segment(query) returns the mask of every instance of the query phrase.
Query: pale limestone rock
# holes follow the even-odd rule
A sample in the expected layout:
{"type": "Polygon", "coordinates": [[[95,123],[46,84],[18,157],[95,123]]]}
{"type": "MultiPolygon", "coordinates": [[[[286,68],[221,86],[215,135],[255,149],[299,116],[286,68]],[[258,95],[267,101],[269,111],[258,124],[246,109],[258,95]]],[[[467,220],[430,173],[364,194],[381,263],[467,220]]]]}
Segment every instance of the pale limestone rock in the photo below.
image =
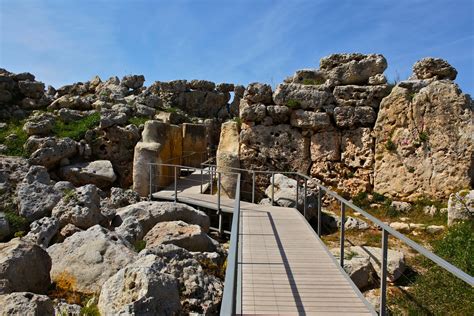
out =
{"type": "Polygon", "coordinates": [[[321,131],[313,134],[311,138],[311,144],[310,149],[311,155],[311,159],[313,162],[320,161],[339,161],[341,158],[341,133],[336,130],[331,130],[327,131],[321,131]]]}
{"type": "Polygon", "coordinates": [[[70,182],[77,186],[88,184],[93,184],[101,188],[105,188],[109,187],[117,178],[113,169],[112,163],[107,160],[96,160],[96,161],[80,163],[75,164],[66,166],[61,168],[59,173],[60,173],[61,178],[70,182]]]}
{"type": "Polygon", "coordinates": [[[448,201],[448,211],[447,209],[448,217],[448,225],[452,225],[457,222],[464,221],[472,221],[474,218],[474,190],[462,190],[458,192],[451,194],[448,201]]]}
{"type": "Polygon", "coordinates": [[[181,309],[177,280],[172,276],[168,274],[160,272],[159,258],[151,254],[140,258],[135,262],[128,265],[120,270],[105,282],[102,288],[98,304],[99,310],[103,316],[122,315],[173,315],[178,314],[181,309]]]}
{"type": "Polygon", "coordinates": [[[46,251],[39,246],[29,241],[16,238],[6,243],[0,243],[0,294],[4,294],[14,292],[21,292],[25,291],[43,294],[47,292],[51,282],[50,275],[51,263],[51,259],[46,251]]]}
{"type": "Polygon", "coordinates": [[[237,174],[229,174],[229,172],[236,172],[231,168],[240,168],[240,157],[239,134],[239,127],[237,123],[232,121],[229,121],[222,124],[219,145],[216,156],[217,171],[222,172],[221,177],[221,192],[231,198],[235,197],[235,193],[237,182],[237,174]]]}
{"type": "Polygon", "coordinates": [[[322,86],[295,84],[279,84],[273,95],[273,99],[277,105],[288,106],[295,110],[299,108],[312,110],[323,109],[332,104],[335,104],[335,100],[331,92],[326,87],[322,86]]]}
{"type": "Polygon", "coordinates": [[[325,78],[335,80],[344,85],[366,84],[371,76],[383,73],[387,66],[387,62],[383,55],[377,54],[364,55],[362,54],[352,53],[354,54],[335,54],[325,57],[320,60],[320,72],[324,73],[325,78]]]}
{"type": "Polygon", "coordinates": [[[266,107],[264,104],[260,103],[249,103],[246,99],[242,99],[240,103],[239,111],[239,115],[242,120],[246,122],[259,122],[263,120],[265,118],[266,114],[266,107]]]}
{"type": "Polygon", "coordinates": [[[439,199],[448,197],[450,193],[460,188],[469,187],[472,180],[472,174],[474,143],[473,139],[474,129],[471,101],[469,97],[461,92],[457,86],[451,81],[435,81],[418,91],[413,91],[397,86],[392,90],[391,94],[382,101],[374,131],[376,139],[375,158],[375,176],[374,191],[394,198],[413,201],[422,196],[439,199]]]}
{"type": "Polygon", "coordinates": [[[418,79],[424,79],[435,78],[439,80],[443,79],[456,80],[457,72],[455,68],[451,66],[448,62],[442,59],[438,58],[427,57],[422,59],[418,61],[414,64],[413,69],[414,76],[418,79]]]}
{"type": "Polygon", "coordinates": [[[25,292],[21,291],[5,295],[0,295],[0,315],[22,315],[31,316],[54,315],[54,310],[53,303],[49,297],[45,295],[40,295],[29,292],[25,292]]]}
{"type": "Polygon", "coordinates": [[[310,154],[309,149],[310,139],[303,136],[300,132],[289,125],[281,124],[282,125],[270,126],[257,125],[242,130],[240,134],[240,154],[241,165],[247,169],[261,169],[295,171],[306,173],[310,165],[310,154]]]}
{"type": "Polygon", "coordinates": [[[73,290],[83,293],[99,293],[103,284],[120,269],[135,260],[136,255],[128,243],[120,238],[117,234],[97,225],[85,231],[78,232],[67,238],[61,243],[52,245],[48,248],[48,252],[52,259],[51,278],[55,281],[66,278],[70,280],[75,280],[73,290]]]}
{"type": "Polygon", "coordinates": [[[189,251],[208,252],[212,252],[216,250],[216,242],[211,239],[202,229],[199,225],[191,225],[181,221],[169,221],[156,224],[144,237],[144,241],[146,241],[146,247],[149,248],[163,244],[173,244],[177,246],[188,250],[189,251]]]}
{"type": "Polygon", "coordinates": [[[253,103],[257,103],[270,104],[272,103],[272,90],[270,85],[254,82],[256,83],[250,83],[247,87],[244,93],[243,98],[253,103]]]}
{"type": "Polygon", "coordinates": [[[341,161],[347,166],[355,168],[372,168],[374,163],[374,138],[372,137],[370,128],[360,128],[353,130],[343,131],[341,143],[342,150],[341,161]]]}
{"type": "Polygon", "coordinates": [[[320,131],[328,129],[331,127],[331,123],[329,114],[324,112],[317,112],[305,111],[300,109],[298,110],[292,111],[290,121],[291,126],[292,126],[304,129],[309,129],[317,131],[320,131]]]}
{"type": "Polygon", "coordinates": [[[182,146],[183,150],[182,165],[187,166],[201,168],[201,163],[207,160],[207,156],[208,136],[207,132],[206,125],[202,124],[198,124],[182,123],[182,146]]]}

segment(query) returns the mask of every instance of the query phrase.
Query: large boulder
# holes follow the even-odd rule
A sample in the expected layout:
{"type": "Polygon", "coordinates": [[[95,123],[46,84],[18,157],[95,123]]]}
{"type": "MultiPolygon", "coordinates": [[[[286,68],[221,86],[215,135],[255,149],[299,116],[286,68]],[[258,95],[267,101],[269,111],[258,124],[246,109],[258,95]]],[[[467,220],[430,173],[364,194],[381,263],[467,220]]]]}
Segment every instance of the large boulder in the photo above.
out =
{"type": "Polygon", "coordinates": [[[55,120],[54,116],[49,113],[43,113],[35,113],[29,117],[25,124],[24,123],[23,130],[29,135],[46,135],[50,133],[53,128],[55,120]]]}
{"type": "Polygon", "coordinates": [[[289,125],[281,124],[282,125],[270,126],[258,125],[251,127],[243,128],[240,134],[240,158],[243,168],[256,170],[264,168],[270,170],[276,170],[295,171],[303,173],[307,173],[310,165],[310,156],[309,149],[310,139],[303,136],[301,132],[293,128],[289,125]]]}
{"type": "Polygon", "coordinates": [[[242,99],[240,103],[239,111],[239,115],[241,119],[245,122],[259,122],[263,120],[265,118],[266,114],[266,107],[264,104],[260,103],[249,103],[246,99],[242,99]]]}
{"type": "Polygon", "coordinates": [[[270,85],[254,82],[256,83],[250,83],[247,87],[244,93],[243,98],[246,100],[250,101],[252,103],[257,103],[270,104],[273,102],[272,99],[272,90],[270,85]]]}
{"type": "Polygon", "coordinates": [[[240,160],[239,127],[237,122],[229,121],[222,124],[221,129],[219,145],[216,156],[217,171],[222,172],[221,177],[221,186],[222,192],[230,198],[234,198],[237,182],[237,174],[231,174],[228,172],[235,172],[234,168],[240,168],[240,160]]]}
{"type": "Polygon", "coordinates": [[[370,106],[374,108],[378,108],[380,103],[382,99],[390,93],[390,87],[387,85],[363,86],[351,85],[346,86],[336,86],[333,91],[336,101],[339,106],[370,106]]]}
{"type": "Polygon", "coordinates": [[[67,192],[52,210],[52,216],[58,219],[60,229],[68,224],[72,224],[79,228],[86,229],[95,225],[106,223],[106,219],[100,210],[100,199],[99,192],[96,186],[89,184],[67,192]]]}
{"type": "Polygon", "coordinates": [[[474,220],[474,190],[462,190],[458,192],[451,194],[448,201],[448,225],[452,225],[458,222],[463,221],[470,221],[474,220]]]}
{"type": "Polygon", "coordinates": [[[320,60],[320,72],[323,73],[325,78],[333,80],[343,85],[363,85],[367,84],[370,77],[384,72],[387,67],[387,62],[383,55],[377,54],[373,54],[365,55],[357,53],[351,54],[335,54],[325,57],[320,60]]]}
{"type": "Polygon", "coordinates": [[[147,248],[153,247],[162,244],[172,244],[187,249],[188,251],[211,252],[216,250],[216,242],[211,239],[202,229],[199,225],[191,225],[181,221],[171,221],[169,222],[162,222],[157,224],[146,234],[144,238],[147,248]]]}
{"type": "Polygon", "coordinates": [[[49,247],[48,250],[52,260],[51,277],[53,281],[64,280],[69,280],[73,287],[72,290],[84,293],[99,293],[103,284],[112,276],[125,266],[135,260],[136,255],[134,251],[130,249],[130,245],[117,234],[97,225],[85,231],[78,232],[71,236],[65,239],[63,243],[55,244],[49,247]]]}
{"type": "MultiPolygon", "coordinates": [[[[388,249],[387,256],[387,277],[390,282],[395,281],[402,276],[406,268],[405,262],[405,258],[403,253],[399,251],[388,249]]],[[[348,249],[349,253],[353,254],[355,256],[368,258],[375,270],[380,279],[381,274],[382,252],[382,248],[363,246],[353,246],[348,249]]]]}
{"type": "Polygon", "coordinates": [[[59,222],[56,218],[50,217],[44,217],[38,220],[37,220],[30,224],[30,232],[24,237],[34,243],[39,245],[44,248],[48,247],[50,242],[54,236],[58,233],[59,227],[59,222]]]}
{"type": "Polygon", "coordinates": [[[375,156],[375,168],[374,191],[397,199],[413,201],[422,196],[438,199],[446,198],[457,189],[470,187],[473,177],[473,160],[474,142],[472,137],[474,130],[472,108],[472,101],[468,95],[462,93],[458,86],[447,80],[439,81],[435,80],[417,91],[412,85],[405,88],[400,85],[394,87],[390,95],[383,99],[374,130],[376,139],[375,156]]]}
{"type": "Polygon", "coordinates": [[[279,84],[273,95],[273,99],[277,105],[287,106],[293,109],[302,108],[302,109],[315,110],[326,109],[335,103],[333,95],[326,87],[322,86],[295,84],[279,84]]]}
{"type": "Polygon", "coordinates": [[[377,115],[372,107],[366,106],[353,107],[351,106],[341,106],[334,109],[334,118],[337,126],[341,128],[369,127],[372,127],[375,122],[377,118],[377,115]]]}
{"type": "Polygon", "coordinates": [[[32,222],[46,216],[50,215],[53,208],[54,208],[61,198],[63,193],[56,189],[53,185],[46,168],[41,166],[31,166],[26,176],[18,187],[17,193],[19,204],[19,214],[32,222]]]}
{"type": "Polygon", "coordinates": [[[18,82],[18,86],[21,93],[27,97],[35,99],[39,99],[44,93],[45,86],[44,83],[35,81],[25,80],[23,80],[18,82]]]}
{"type": "Polygon", "coordinates": [[[168,274],[160,272],[159,258],[151,254],[142,257],[123,268],[105,282],[101,291],[98,306],[101,315],[174,315],[179,313],[181,307],[177,280],[172,276],[168,274]]]}
{"type": "Polygon", "coordinates": [[[161,222],[174,221],[180,220],[190,224],[200,225],[204,232],[208,232],[210,223],[209,217],[203,212],[195,209],[187,205],[179,203],[163,202],[148,202],[144,201],[118,209],[112,224],[117,227],[115,231],[125,239],[132,243],[143,238],[155,225],[161,222]]]}
{"type": "Polygon", "coordinates": [[[188,83],[189,87],[194,90],[207,91],[213,91],[215,88],[215,83],[210,81],[204,80],[198,80],[196,79],[189,82],[188,83]]]}
{"type": "Polygon", "coordinates": [[[51,283],[50,275],[51,263],[51,259],[46,251],[39,246],[28,241],[16,238],[6,243],[0,243],[0,294],[4,294],[14,292],[22,292],[24,291],[42,294],[46,293],[51,283]]]}
{"type": "Polygon", "coordinates": [[[0,315],[22,315],[33,316],[54,315],[54,309],[53,302],[48,296],[44,295],[40,295],[29,292],[18,292],[4,295],[0,295],[0,315]]]}
{"type": "Polygon", "coordinates": [[[142,87],[145,81],[145,77],[142,75],[127,75],[129,76],[124,76],[121,81],[121,84],[129,89],[136,90],[134,89],[138,89],[142,87]]]}
{"type": "Polygon", "coordinates": [[[132,178],[133,170],[133,165],[129,162],[133,161],[134,152],[133,149],[140,139],[140,135],[138,127],[132,124],[125,127],[117,126],[110,127],[106,129],[90,131],[86,134],[85,139],[90,146],[92,151],[92,157],[101,160],[109,160],[112,164],[114,171],[117,176],[117,181],[121,187],[130,187],[133,182],[132,178]]]}
{"type": "Polygon", "coordinates": [[[26,146],[30,150],[31,154],[28,160],[30,164],[44,166],[49,169],[51,169],[59,164],[60,161],[64,158],[69,158],[77,154],[77,146],[75,141],[69,138],[58,139],[54,137],[40,138],[36,138],[33,136],[28,139],[26,146]]]}
{"type": "MultiPolygon", "coordinates": [[[[376,272],[373,267],[369,257],[364,255],[364,256],[359,255],[351,250],[347,250],[344,254],[344,269],[354,283],[359,289],[363,290],[367,288],[375,283],[376,272]]],[[[333,255],[338,258],[340,257],[340,248],[334,248],[330,250],[333,255]]]]}
{"type": "Polygon", "coordinates": [[[61,177],[65,180],[69,181],[75,185],[79,186],[87,184],[93,184],[100,188],[106,188],[110,186],[117,178],[113,169],[112,163],[107,160],[95,160],[97,161],[79,163],[62,167],[59,172],[61,177]]]}
{"type": "Polygon", "coordinates": [[[211,272],[213,267],[214,271],[220,268],[208,260],[196,257],[185,249],[169,244],[167,245],[162,245],[148,249],[143,250],[139,255],[144,256],[151,254],[156,255],[159,267],[159,271],[174,276],[178,281],[180,291],[181,305],[183,308],[183,313],[197,313],[207,315],[218,314],[218,309],[222,300],[223,286],[223,281],[211,272]]]}
{"type": "Polygon", "coordinates": [[[312,130],[318,131],[323,130],[330,129],[331,123],[330,117],[328,113],[322,112],[305,111],[301,109],[292,111],[291,115],[290,124],[295,127],[312,130]]]}
{"type": "Polygon", "coordinates": [[[448,62],[442,59],[438,58],[427,57],[420,60],[415,63],[413,67],[413,72],[415,79],[426,79],[435,78],[439,80],[443,79],[456,80],[457,72],[455,68],[451,66],[448,62]]]}

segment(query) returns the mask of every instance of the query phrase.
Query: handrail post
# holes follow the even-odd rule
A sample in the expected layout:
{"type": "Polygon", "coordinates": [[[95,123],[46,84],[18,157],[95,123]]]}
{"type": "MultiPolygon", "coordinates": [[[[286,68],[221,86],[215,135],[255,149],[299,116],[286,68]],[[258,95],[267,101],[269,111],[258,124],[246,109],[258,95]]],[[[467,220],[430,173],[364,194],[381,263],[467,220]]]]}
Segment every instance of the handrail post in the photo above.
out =
{"type": "Polygon", "coordinates": [[[303,202],[304,208],[303,213],[306,220],[307,216],[306,218],[307,214],[307,180],[305,177],[304,188],[304,198],[303,202]]]}
{"type": "Polygon", "coordinates": [[[299,178],[297,173],[296,178],[296,200],[295,207],[298,211],[299,197],[299,178]]]}
{"type": "Polygon", "coordinates": [[[318,215],[317,213],[318,220],[317,225],[317,231],[318,237],[321,237],[321,233],[322,233],[321,229],[322,225],[321,220],[322,222],[322,212],[321,214],[322,206],[322,191],[320,186],[318,186],[318,202],[317,209],[318,215]]]}
{"type": "Polygon", "coordinates": [[[345,231],[345,205],[341,200],[341,223],[340,242],[340,263],[341,267],[344,267],[344,251],[345,231]]]}
{"type": "Polygon", "coordinates": [[[217,180],[218,180],[217,185],[217,196],[217,213],[219,217],[219,225],[218,230],[219,228],[219,234],[222,235],[223,233],[222,219],[221,204],[221,172],[217,172],[218,177],[217,180]]]}
{"type": "Polygon", "coordinates": [[[152,201],[152,165],[150,162],[149,167],[149,200],[152,201]]]}
{"type": "Polygon", "coordinates": [[[385,316],[386,314],[386,301],[387,279],[387,266],[388,244],[388,240],[389,234],[384,228],[382,231],[382,257],[381,274],[381,278],[380,301],[380,308],[379,315],[381,316],[385,316]]]}
{"type": "Polygon", "coordinates": [[[274,202],[274,187],[275,173],[273,172],[271,173],[272,179],[271,195],[271,204],[272,206],[275,205],[274,202]]]}
{"type": "Polygon", "coordinates": [[[210,195],[213,195],[213,166],[211,166],[209,167],[210,177],[210,195]]]}
{"type": "Polygon", "coordinates": [[[177,201],[177,168],[175,165],[174,170],[174,189],[175,193],[174,198],[174,202],[176,205],[177,201]]]}
{"type": "Polygon", "coordinates": [[[255,175],[255,171],[252,170],[252,203],[255,203],[255,180],[256,182],[255,175]]]}
{"type": "Polygon", "coordinates": [[[204,193],[203,192],[203,184],[204,180],[202,167],[201,165],[200,171],[201,177],[200,190],[200,194],[204,193]]]}

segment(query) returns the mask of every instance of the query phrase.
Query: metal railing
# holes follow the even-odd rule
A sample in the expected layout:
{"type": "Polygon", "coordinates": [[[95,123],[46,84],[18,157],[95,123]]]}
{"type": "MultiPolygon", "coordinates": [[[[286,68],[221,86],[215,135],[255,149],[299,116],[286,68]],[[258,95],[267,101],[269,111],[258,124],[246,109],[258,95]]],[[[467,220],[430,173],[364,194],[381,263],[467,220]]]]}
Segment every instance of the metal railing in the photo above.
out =
{"type": "MultiPolygon", "coordinates": [[[[255,182],[256,174],[270,174],[271,190],[270,198],[273,206],[275,202],[274,196],[275,178],[275,174],[282,174],[296,177],[296,203],[295,207],[298,208],[300,179],[303,181],[304,200],[303,205],[303,214],[306,220],[307,210],[307,187],[308,181],[316,181],[318,190],[317,202],[317,235],[321,238],[322,229],[321,224],[322,214],[321,205],[323,193],[337,200],[340,204],[341,211],[340,240],[340,256],[339,263],[343,269],[344,263],[344,253],[346,210],[346,206],[359,213],[379,227],[382,231],[382,252],[380,292],[380,306],[379,315],[387,315],[386,305],[387,301],[387,283],[388,247],[389,237],[392,236],[403,242],[410,247],[439,266],[470,285],[474,287],[474,278],[450,263],[425,248],[389,226],[380,220],[365,211],[351,202],[345,199],[324,185],[318,180],[297,172],[286,172],[255,170],[251,170],[238,168],[226,167],[223,169],[239,172],[246,172],[252,174],[252,203],[255,203],[255,182]]],[[[209,170],[212,178],[213,172],[217,172],[217,165],[210,163],[215,160],[212,158],[202,164],[209,170]]],[[[225,300],[230,297],[224,297],[223,304],[230,304],[225,300]]],[[[241,182],[239,176],[239,186],[241,182]]],[[[232,315],[230,313],[222,315],[232,315]]]]}

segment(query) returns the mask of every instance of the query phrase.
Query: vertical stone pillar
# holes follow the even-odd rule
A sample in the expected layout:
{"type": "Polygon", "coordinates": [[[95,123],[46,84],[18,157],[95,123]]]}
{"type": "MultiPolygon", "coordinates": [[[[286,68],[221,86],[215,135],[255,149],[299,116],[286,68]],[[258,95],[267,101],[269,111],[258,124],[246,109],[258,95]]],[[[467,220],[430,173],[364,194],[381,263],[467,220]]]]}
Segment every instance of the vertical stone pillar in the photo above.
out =
{"type": "Polygon", "coordinates": [[[230,168],[240,168],[239,133],[239,127],[237,122],[229,121],[222,124],[219,144],[216,157],[217,163],[217,171],[223,172],[221,180],[221,192],[231,198],[235,197],[235,192],[237,181],[237,175],[227,174],[224,172],[239,172],[230,168]]]}

